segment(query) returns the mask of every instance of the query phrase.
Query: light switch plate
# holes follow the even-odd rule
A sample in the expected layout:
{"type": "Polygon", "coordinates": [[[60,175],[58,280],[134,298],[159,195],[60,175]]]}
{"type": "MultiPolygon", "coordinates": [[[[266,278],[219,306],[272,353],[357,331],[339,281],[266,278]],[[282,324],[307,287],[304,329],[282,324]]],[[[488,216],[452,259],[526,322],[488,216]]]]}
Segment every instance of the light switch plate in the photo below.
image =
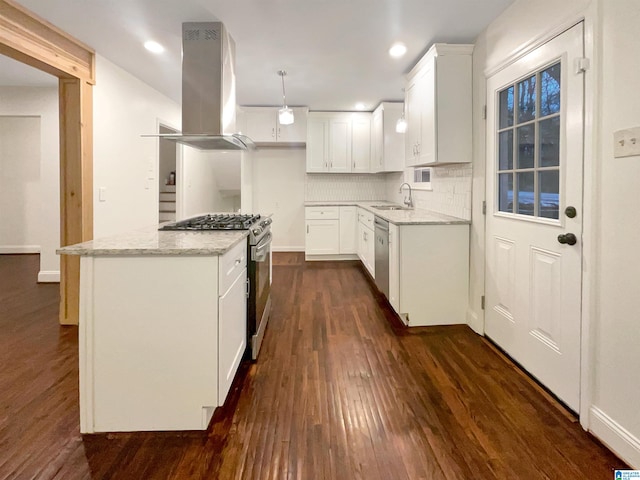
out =
{"type": "Polygon", "coordinates": [[[106,200],[106,191],[107,191],[106,187],[100,187],[98,193],[100,203],[101,202],[105,202],[106,200]]]}
{"type": "Polygon", "coordinates": [[[617,158],[633,156],[640,156],[640,127],[633,127],[635,128],[621,130],[614,132],[614,157],[617,158]]]}

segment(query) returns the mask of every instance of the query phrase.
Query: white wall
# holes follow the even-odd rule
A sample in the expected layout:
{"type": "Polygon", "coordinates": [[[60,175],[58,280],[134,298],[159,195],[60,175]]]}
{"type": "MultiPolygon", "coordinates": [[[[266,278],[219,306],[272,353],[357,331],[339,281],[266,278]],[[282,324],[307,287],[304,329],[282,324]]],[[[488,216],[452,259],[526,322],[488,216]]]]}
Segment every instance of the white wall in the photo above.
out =
{"type": "Polygon", "coordinates": [[[239,194],[240,182],[240,152],[203,151],[187,146],[183,146],[177,174],[177,181],[179,192],[177,201],[180,218],[184,218],[205,213],[238,211],[240,207],[240,198],[239,194]]]}
{"type": "Polygon", "coordinates": [[[39,224],[41,197],[40,185],[42,181],[40,172],[41,150],[40,116],[0,116],[0,253],[39,253],[41,236],[39,224]]]}
{"type": "Polygon", "coordinates": [[[592,427],[598,436],[617,450],[636,467],[640,468],[640,327],[638,313],[640,309],[640,299],[637,276],[640,271],[640,221],[635,211],[640,174],[640,156],[624,158],[613,158],[613,132],[620,129],[640,126],[640,98],[635,92],[640,82],[640,37],[637,32],[640,21],[640,3],[636,0],[600,0],[601,52],[602,56],[600,94],[599,153],[596,160],[599,215],[597,243],[599,256],[594,270],[597,274],[593,332],[595,339],[593,413],[592,427]],[[623,440],[625,433],[632,437],[623,440]],[[625,430],[616,432],[617,426],[625,430]]]}
{"type": "Polygon", "coordinates": [[[96,85],[94,89],[94,238],[117,234],[158,223],[158,139],[142,138],[141,134],[157,134],[159,119],[162,123],[180,129],[180,107],[174,102],[99,55],[96,60],[96,85]],[[99,201],[98,188],[106,188],[105,202],[99,201]]]}
{"type": "Polygon", "coordinates": [[[253,155],[253,203],[255,213],[264,214],[273,214],[273,222],[272,226],[273,240],[272,248],[276,251],[300,251],[304,249],[305,238],[304,231],[304,214],[306,163],[305,149],[296,148],[286,149],[282,148],[276,149],[264,149],[256,151],[253,155]]]}
{"type": "Polygon", "coordinates": [[[484,199],[485,145],[485,124],[479,115],[486,98],[485,72],[491,72],[504,63],[505,59],[530,47],[533,41],[550,36],[581,17],[586,19],[586,50],[592,61],[592,69],[587,74],[586,120],[593,123],[593,134],[586,138],[587,156],[585,160],[585,233],[595,238],[585,238],[585,282],[582,289],[589,297],[583,313],[583,332],[589,332],[590,344],[583,344],[590,368],[582,386],[581,422],[628,462],[640,468],[640,384],[637,373],[640,369],[640,330],[637,320],[640,303],[636,277],[640,267],[640,252],[636,245],[640,235],[640,222],[633,209],[637,203],[636,188],[640,174],[640,158],[613,159],[613,131],[640,125],[640,100],[632,91],[640,82],[640,41],[636,31],[640,21],[640,3],[634,0],[571,0],[560,2],[549,0],[518,0],[477,38],[474,54],[474,149],[471,254],[470,323],[480,332],[484,328],[479,298],[484,289],[484,218],[481,214],[481,204],[484,199]]]}
{"type": "MultiPolygon", "coordinates": [[[[40,246],[40,270],[37,280],[42,282],[59,281],[59,259],[55,252],[59,245],[60,234],[59,223],[59,129],[58,106],[58,89],[54,87],[0,87],[0,116],[31,116],[39,118],[40,129],[39,138],[36,142],[39,158],[39,165],[31,165],[29,171],[13,171],[19,178],[13,178],[14,186],[20,189],[17,183],[21,183],[28,198],[18,199],[26,203],[9,204],[3,197],[0,207],[5,213],[8,209],[13,212],[22,211],[24,222],[23,226],[29,234],[24,240],[28,244],[33,243],[40,246]]],[[[4,191],[10,194],[16,194],[2,187],[4,191]]],[[[6,224],[1,223],[3,231],[7,228],[6,224]]]]}

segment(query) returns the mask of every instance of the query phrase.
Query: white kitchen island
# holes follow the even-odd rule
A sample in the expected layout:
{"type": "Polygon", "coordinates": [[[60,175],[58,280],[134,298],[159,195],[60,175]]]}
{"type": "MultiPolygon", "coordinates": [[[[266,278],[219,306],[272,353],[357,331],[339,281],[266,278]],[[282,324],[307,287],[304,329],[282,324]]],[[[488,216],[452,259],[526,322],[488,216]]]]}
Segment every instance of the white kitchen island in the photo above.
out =
{"type": "Polygon", "coordinates": [[[126,234],[87,242],[62,248],[57,253],[81,256],[79,340],[80,406],[80,433],[135,431],[206,430],[215,409],[224,402],[246,347],[247,231],[217,232],[192,232],[158,231],[156,226],[126,234]]]}

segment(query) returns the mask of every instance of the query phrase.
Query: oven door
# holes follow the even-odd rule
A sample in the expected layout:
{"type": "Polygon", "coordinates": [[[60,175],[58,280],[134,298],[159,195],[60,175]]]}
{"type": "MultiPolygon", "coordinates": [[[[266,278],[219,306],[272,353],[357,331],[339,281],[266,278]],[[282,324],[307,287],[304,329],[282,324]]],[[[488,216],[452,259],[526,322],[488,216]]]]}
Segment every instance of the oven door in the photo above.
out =
{"type": "Polygon", "coordinates": [[[251,338],[252,358],[256,359],[264,334],[270,311],[270,280],[271,258],[271,247],[272,235],[269,231],[255,246],[251,246],[251,266],[254,274],[251,279],[253,285],[251,289],[255,294],[249,301],[254,302],[255,314],[254,318],[249,321],[254,325],[249,325],[251,338]]]}

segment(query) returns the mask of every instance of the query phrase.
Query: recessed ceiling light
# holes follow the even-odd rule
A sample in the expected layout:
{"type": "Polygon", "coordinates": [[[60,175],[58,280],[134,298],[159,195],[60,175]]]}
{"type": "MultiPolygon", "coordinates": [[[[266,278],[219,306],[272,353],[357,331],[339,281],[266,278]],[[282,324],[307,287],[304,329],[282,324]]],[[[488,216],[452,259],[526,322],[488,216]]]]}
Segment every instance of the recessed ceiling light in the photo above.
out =
{"type": "Polygon", "coordinates": [[[406,45],[400,42],[396,42],[390,47],[389,52],[390,56],[395,58],[399,58],[401,57],[406,53],[407,49],[406,45]]]}
{"type": "Polygon", "coordinates": [[[365,107],[364,103],[360,102],[359,102],[355,104],[355,105],[356,110],[365,110],[366,107],[365,107]]]}
{"type": "Polygon", "coordinates": [[[144,43],[144,47],[148,50],[154,53],[159,53],[157,54],[164,52],[164,47],[158,43],[154,41],[148,41],[144,43]]]}

